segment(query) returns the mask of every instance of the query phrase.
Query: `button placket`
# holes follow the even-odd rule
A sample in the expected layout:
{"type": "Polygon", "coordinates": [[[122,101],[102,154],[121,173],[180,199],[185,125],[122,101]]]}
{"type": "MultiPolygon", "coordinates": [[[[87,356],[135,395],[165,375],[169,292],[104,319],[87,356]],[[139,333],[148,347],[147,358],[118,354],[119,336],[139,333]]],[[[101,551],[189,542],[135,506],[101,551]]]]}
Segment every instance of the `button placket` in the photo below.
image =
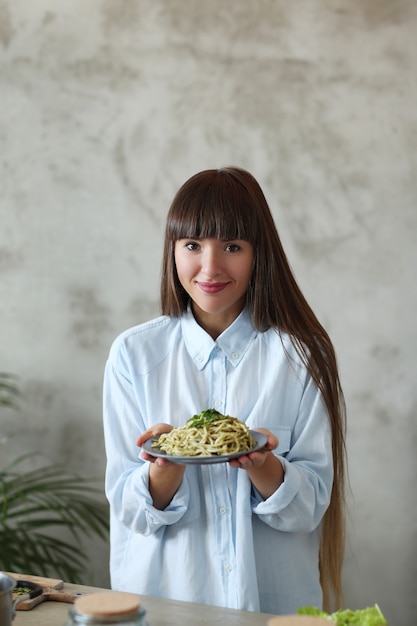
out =
{"type": "Polygon", "coordinates": [[[226,400],[226,357],[221,349],[217,349],[212,354],[212,378],[211,401],[211,405],[219,411],[224,413],[226,400]]]}
{"type": "MultiPolygon", "coordinates": [[[[212,484],[212,492],[216,530],[220,560],[223,571],[224,583],[229,593],[229,588],[233,583],[233,575],[235,560],[233,529],[230,502],[230,496],[227,477],[228,467],[225,463],[213,466],[210,473],[212,484]]],[[[227,381],[227,357],[221,348],[212,352],[211,362],[212,370],[211,400],[214,407],[221,412],[225,413],[226,409],[227,381]]]]}

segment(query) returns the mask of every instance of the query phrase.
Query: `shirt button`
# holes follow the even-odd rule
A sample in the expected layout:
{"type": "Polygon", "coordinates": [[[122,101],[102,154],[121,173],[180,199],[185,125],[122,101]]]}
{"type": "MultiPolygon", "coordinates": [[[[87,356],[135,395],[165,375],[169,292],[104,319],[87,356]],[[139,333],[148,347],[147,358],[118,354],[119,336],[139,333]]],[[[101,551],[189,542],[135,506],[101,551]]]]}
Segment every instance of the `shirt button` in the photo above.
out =
{"type": "Polygon", "coordinates": [[[232,568],[231,564],[227,563],[225,566],[225,568],[228,572],[232,571],[232,568]]]}
{"type": "Polygon", "coordinates": [[[219,400],[217,400],[216,399],[215,404],[216,407],[220,407],[222,404],[223,403],[219,400]]]}
{"type": "Polygon", "coordinates": [[[237,359],[239,357],[239,353],[237,352],[233,352],[231,356],[232,356],[233,359],[237,359]]]}
{"type": "Polygon", "coordinates": [[[223,516],[226,512],[226,508],[224,507],[220,507],[219,510],[219,511],[223,516]]]}
{"type": "Polygon", "coordinates": [[[200,364],[201,363],[203,362],[203,358],[200,354],[197,358],[197,360],[200,364]]]}

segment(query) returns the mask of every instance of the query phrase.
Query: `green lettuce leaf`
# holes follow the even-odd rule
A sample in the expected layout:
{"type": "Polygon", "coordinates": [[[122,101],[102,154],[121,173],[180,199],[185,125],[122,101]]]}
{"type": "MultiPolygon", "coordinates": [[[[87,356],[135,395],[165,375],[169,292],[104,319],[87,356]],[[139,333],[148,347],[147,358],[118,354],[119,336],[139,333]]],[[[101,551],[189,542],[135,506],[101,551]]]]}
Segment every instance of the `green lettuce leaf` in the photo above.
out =
{"type": "Polygon", "coordinates": [[[358,610],[345,609],[341,609],[331,614],[325,612],[315,607],[306,606],[297,610],[297,613],[303,615],[311,615],[324,617],[338,626],[387,626],[387,623],[378,605],[376,603],[374,606],[358,610]]]}
{"type": "Polygon", "coordinates": [[[297,609],[297,613],[301,615],[306,615],[322,617],[329,619],[330,619],[330,615],[327,613],[313,606],[306,606],[301,608],[297,609]]]}

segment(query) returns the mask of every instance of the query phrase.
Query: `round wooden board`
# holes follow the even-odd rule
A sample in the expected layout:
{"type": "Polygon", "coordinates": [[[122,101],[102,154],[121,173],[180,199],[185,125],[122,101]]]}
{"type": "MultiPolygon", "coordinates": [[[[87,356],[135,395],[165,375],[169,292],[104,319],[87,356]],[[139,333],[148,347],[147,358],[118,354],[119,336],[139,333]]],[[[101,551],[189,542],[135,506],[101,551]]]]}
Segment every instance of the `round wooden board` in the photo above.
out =
{"type": "Polygon", "coordinates": [[[138,595],[124,592],[111,591],[109,592],[103,592],[87,594],[76,599],[74,603],[76,613],[86,615],[97,617],[136,614],[140,607],[140,598],[138,595]]]}

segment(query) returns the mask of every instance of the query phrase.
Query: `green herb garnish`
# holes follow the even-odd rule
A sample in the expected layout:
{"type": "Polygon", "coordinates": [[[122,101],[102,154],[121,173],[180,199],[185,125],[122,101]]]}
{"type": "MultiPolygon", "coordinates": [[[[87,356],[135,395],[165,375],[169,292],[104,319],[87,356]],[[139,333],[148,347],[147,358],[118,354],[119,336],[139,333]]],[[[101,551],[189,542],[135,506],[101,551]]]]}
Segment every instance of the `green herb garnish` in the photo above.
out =
{"type": "Polygon", "coordinates": [[[17,595],[23,595],[27,593],[31,593],[32,589],[28,587],[18,586],[13,589],[13,593],[17,595]]]}
{"type": "Polygon", "coordinates": [[[186,423],[187,428],[196,428],[206,426],[211,423],[224,419],[228,419],[228,416],[222,414],[214,409],[206,409],[188,419],[186,423]]]}

